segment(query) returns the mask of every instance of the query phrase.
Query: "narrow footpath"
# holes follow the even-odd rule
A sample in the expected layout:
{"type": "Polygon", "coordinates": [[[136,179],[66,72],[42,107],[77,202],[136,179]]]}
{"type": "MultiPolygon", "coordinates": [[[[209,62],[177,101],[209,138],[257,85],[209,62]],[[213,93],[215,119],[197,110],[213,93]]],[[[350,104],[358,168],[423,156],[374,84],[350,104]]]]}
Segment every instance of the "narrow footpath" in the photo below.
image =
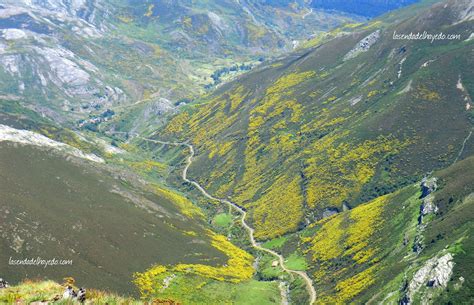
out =
{"type": "Polygon", "coordinates": [[[194,148],[191,144],[179,142],[170,142],[151,139],[138,136],[138,138],[147,141],[164,145],[183,146],[187,147],[190,153],[186,160],[186,165],[182,173],[182,178],[184,181],[193,185],[207,198],[227,205],[237,211],[241,216],[241,223],[242,225],[248,233],[251,244],[257,250],[268,253],[275,257],[279,262],[281,268],[292,277],[296,275],[302,278],[305,282],[308,293],[310,297],[310,305],[314,304],[316,300],[316,292],[311,278],[303,271],[293,270],[286,267],[284,261],[284,257],[280,254],[270,249],[262,247],[254,238],[254,229],[248,225],[246,221],[247,213],[242,207],[226,199],[217,198],[211,195],[197,182],[189,179],[187,175],[188,170],[192,163],[195,152],[194,148]]]}

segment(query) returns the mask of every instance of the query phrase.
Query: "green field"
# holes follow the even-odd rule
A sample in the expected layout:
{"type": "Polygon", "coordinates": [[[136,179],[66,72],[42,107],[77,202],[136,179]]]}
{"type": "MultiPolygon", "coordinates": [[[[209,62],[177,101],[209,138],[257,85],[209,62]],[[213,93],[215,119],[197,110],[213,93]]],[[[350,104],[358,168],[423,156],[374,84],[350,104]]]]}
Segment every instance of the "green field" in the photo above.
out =
{"type": "Polygon", "coordinates": [[[230,226],[232,224],[233,220],[233,216],[230,214],[224,213],[220,213],[222,214],[218,214],[213,218],[212,223],[217,226],[219,227],[226,228],[230,226]]]}
{"type": "Polygon", "coordinates": [[[302,256],[299,254],[295,252],[286,258],[285,262],[285,266],[290,269],[295,270],[305,270],[308,268],[306,259],[302,256]]]}
{"type": "Polygon", "coordinates": [[[263,244],[262,246],[266,248],[273,249],[279,248],[284,245],[287,240],[287,237],[278,237],[264,243],[263,244]]]}

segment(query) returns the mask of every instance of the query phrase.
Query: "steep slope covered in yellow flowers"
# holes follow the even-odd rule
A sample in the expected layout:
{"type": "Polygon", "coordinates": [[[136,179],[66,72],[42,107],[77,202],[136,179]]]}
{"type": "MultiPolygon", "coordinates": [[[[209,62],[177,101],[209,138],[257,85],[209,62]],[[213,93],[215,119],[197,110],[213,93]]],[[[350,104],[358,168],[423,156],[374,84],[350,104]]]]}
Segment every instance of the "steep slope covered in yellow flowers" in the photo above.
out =
{"type": "MultiPolygon", "coordinates": [[[[468,22],[454,23],[453,17],[447,18],[439,6],[431,8],[426,4],[414,10],[402,10],[396,23],[388,15],[368,24],[351,27],[351,35],[342,35],[309,49],[303,49],[286,58],[259,68],[203,98],[199,104],[186,108],[166,125],[159,136],[192,141],[197,149],[197,159],[189,171],[197,174],[200,183],[220,197],[230,196],[239,204],[249,209],[259,239],[273,238],[298,229],[335,211],[341,211],[393,191],[418,179],[426,172],[449,165],[455,159],[472,124],[472,113],[466,110],[467,91],[472,90],[472,77],[468,68],[472,63],[472,57],[467,55],[473,42],[447,41],[430,44],[414,41],[404,42],[391,39],[393,31],[401,31],[408,25],[421,30],[423,25],[417,24],[414,14],[430,14],[437,22],[428,24],[435,29],[446,27],[469,37],[468,22]],[[359,41],[369,35],[378,37],[369,49],[355,54],[359,41]],[[455,88],[459,79],[463,80],[466,92],[455,88]]],[[[474,148],[470,144],[463,152],[463,157],[471,154],[474,148]]],[[[453,14],[467,3],[461,3],[459,7],[451,6],[453,14]]]]}

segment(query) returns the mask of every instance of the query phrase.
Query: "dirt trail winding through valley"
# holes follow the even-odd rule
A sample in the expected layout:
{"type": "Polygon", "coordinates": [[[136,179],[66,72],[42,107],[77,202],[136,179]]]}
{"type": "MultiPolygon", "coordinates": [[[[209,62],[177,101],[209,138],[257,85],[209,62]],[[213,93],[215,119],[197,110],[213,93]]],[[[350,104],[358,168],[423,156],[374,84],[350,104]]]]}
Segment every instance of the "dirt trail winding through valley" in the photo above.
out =
{"type": "Polygon", "coordinates": [[[186,160],[186,165],[182,173],[182,179],[187,182],[193,185],[207,198],[228,205],[237,211],[241,216],[241,223],[248,233],[252,246],[257,250],[268,253],[277,258],[282,269],[291,276],[296,275],[302,278],[305,282],[308,293],[310,297],[310,305],[314,304],[316,300],[316,292],[312,281],[305,271],[294,270],[287,268],[285,265],[283,256],[273,250],[262,247],[254,238],[254,229],[248,225],[246,221],[247,213],[242,207],[226,199],[217,198],[209,194],[200,184],[195,181],[191,180],[187,177],[187,172],[193,161],[193,158],[195,154],[194,148],[191,144],[179,142],[170,142],[151,139],[138,136],[138,138],[147,141],[165,145],[184,146],[189,149],[190,153],[186,160]]]}

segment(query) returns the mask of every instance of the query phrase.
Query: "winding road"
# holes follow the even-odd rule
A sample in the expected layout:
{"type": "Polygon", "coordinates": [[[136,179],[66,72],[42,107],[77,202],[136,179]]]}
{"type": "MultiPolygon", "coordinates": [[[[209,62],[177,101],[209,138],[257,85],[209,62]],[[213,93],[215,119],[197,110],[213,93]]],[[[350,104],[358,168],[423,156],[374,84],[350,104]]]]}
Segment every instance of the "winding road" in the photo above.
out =
{"type": "Polygon", "coordinates": [[[180,142],[168,142],[151,139],[138,136],[138,138],[147,141],[165,145],[184,146],[188,148],[190,153],[186,160],[186,165],[182,173],[182,178],[184,181],[193,185],[207,198],[228,205],[237,211],[241,216],[241,223],[244,228],[248,232],[249,238],[253,247],[258,250],[270,254],[278,259],[280,267],[293,278],[293,274],[302,278],[305,282],[308,293],[310,297],[310,305],[314,304],[316,300],[316,292],[312,281],[305,271],[292,270],[286,267],[284,261],[284,257],[280,254],[270,249],[262,247],[254,238],[254,229],[248,225],[246,221],[247,213],[242,207],[226,199],[217,198],[209,194],[200,184],[195,181],[191,180],[187,177],[188,170],[192,163],[195,153],[194,148],[191,144],[180,142]]]}

